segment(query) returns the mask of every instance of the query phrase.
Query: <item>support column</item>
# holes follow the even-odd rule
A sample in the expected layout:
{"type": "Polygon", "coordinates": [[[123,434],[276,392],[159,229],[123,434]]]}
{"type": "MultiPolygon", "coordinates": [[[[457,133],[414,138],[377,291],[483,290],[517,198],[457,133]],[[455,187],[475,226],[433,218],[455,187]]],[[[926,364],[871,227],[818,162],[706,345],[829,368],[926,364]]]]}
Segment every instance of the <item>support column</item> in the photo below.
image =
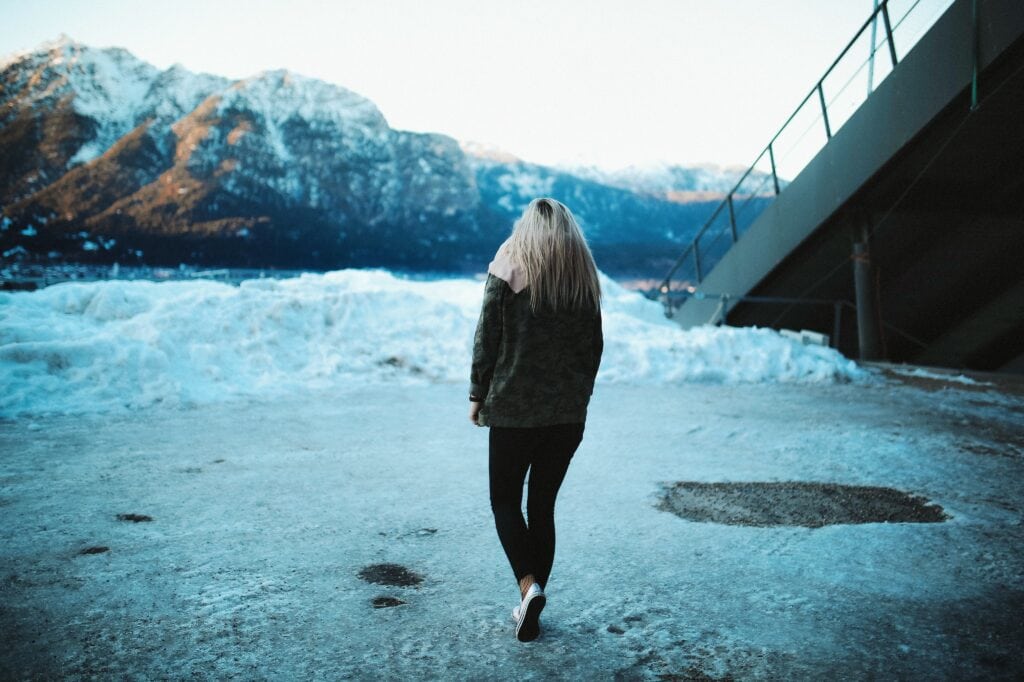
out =
{"type": "Polygon", "coordinates": [[[878,360],[880,355],[879,349],[880,345],[879,341],[878,318],[875,300],[874,282],[868,245],[866,240],[853,243],[853,257],[858,334],[859,356],[861,360],[878,360]]]}

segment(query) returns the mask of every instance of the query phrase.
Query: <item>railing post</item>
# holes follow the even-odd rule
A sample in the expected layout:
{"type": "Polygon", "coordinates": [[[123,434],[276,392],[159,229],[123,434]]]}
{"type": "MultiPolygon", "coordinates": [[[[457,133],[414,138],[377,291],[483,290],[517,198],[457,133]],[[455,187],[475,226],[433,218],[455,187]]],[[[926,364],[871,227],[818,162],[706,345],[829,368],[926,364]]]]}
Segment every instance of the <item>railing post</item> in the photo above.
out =
{"type": "Polygon", "coordinates": [[[977,12],[977,0],[972,0],[972,68],[971,91],[971,99],[970,110],[973,111],[978,107],[978,82],[979,60],[979,30],[977,12]]]}
{"type": "Polygon", "coordinates": [[[832,347],[839,351],[841,326],[842,302],[838,300],[834,302],[834,314],[832,338],[832,347]]]}
{"type": "Polygon", "coordinates": [[[774,188],[775,193],[777,196],[780,192],[780,189],[777,174],[776,167],[773,150],[773,143],[770,143],[768,149],[770,158],[774,188]]]}
{"type": "Polygon", "coordinates": [[[827,108],[823,91],[822,81],[819,81],[817,87],[826,134],[828,139],[830,139],[832,135],[827,113],[827,108]]]}
{"type": "Polygon", "coordinates": [[[878,0],[873,0],[874,9],[871,19],[871,29],[868,61],[867,94],[869,97],[873,91],[875,54],[875,48],[877,36],[877,16],[879,8],[878,0]]]}
{"type": "Polygon", "coordinates": [[[664,306],[664,314],[666,318],[673,318],[673,311],[671,299],[671,275],[668,275],[660,287],[660,293],[662,297],[662,301],[664,306]]]}
{"type": "Polygon", "coordinates": [[[737,234],[733,202],[732,193],[731,191],[727,196],[728,207],[729,211],[730,225],[732,242],[734,243],[738,240],[737,234]]]}
{"type": "Polygon", "coordinates": [[[722,293],[720,299],[720,309],[721,311],[719,319],[715,326],[728,325],[727,318],[729,307],[729,299],[730,297],[728,293],[722,293]]]}
{"type": "Polygon", "coordinates": [[[883,0],[881,8],[891,60],[893,69],[897,64],[897,56],[894,44],[890,20],[888,12],[887,0],[883,0]]]}
{"type": "Polygon", "coordinates": [[[695,268],[695,275],[698,283],[702,282],[702,276],[700,259],[699,252],[699,245],[697,240],[695,239],[693,243],[694,264],[695,268]]]}

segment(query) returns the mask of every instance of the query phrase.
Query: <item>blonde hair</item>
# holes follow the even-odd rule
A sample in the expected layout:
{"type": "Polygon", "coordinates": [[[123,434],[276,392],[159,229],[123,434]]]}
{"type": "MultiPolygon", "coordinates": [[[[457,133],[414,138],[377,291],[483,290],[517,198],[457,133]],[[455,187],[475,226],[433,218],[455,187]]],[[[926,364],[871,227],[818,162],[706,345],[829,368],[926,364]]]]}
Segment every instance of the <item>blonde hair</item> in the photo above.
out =
{"type": "Polygon", "coordinates": [[[530,202],[514,225],[512,234],[500,249],[523,268],[529,290],[531,310],[537,312],[545,307],[555,310],[592,308],[600,311],[601,290],[596,265],[583,233],[571,212],[563,203],[550,198],[537,198],[530,202]]]}

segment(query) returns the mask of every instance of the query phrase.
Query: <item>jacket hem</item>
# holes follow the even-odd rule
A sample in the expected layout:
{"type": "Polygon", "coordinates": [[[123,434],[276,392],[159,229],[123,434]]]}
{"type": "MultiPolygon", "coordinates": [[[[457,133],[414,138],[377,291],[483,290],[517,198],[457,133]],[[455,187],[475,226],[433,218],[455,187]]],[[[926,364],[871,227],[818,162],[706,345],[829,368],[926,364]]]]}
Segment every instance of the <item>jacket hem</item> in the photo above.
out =
{"type": "Polygon", "coordinates": [[[585,423],[587,414],[575,412],[538,417],[522,418],[487,415],[481,414],[481,422],[482,426],[513,427],[528,427],[551,426],[561,424],[570,424],[585,423]]]}

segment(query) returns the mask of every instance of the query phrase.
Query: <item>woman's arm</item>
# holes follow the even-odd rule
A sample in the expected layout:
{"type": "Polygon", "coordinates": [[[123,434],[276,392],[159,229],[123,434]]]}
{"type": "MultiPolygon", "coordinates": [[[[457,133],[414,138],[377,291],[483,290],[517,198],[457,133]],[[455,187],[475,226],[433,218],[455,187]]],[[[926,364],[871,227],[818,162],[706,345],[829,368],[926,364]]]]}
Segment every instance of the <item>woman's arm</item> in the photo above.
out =
{"type": "MultiPolygon", "coordinates": [[[[502,300],[506,283],[492,274],[488,274],[485,287],[482,307],[475,334],[471,372],[471,395],[480,398],[480,403],[486,397],[497,360],[502,333],[502,300]]],[[[471,420],[475,421],[475,412],[471,412],[471,420]]]]}

